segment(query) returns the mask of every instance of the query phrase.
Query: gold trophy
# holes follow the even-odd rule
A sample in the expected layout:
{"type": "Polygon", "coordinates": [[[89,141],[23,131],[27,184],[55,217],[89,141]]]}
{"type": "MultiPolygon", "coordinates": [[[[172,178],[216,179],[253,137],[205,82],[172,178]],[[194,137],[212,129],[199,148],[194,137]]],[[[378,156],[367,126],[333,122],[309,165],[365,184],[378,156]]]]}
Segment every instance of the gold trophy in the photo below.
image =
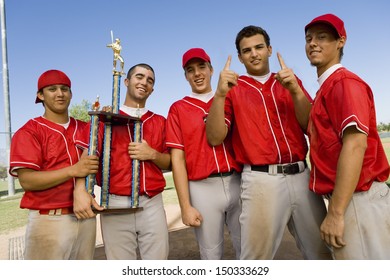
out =
{"type": "MultiPolygon", "coordinates": [[[[119,114],[120,86],[121,76],[124,75],[124,61],[120,54],[122,48],[120,44],[120,39],[113,40],[113,36],[111,31],[111,39],[112,43],[107,45],[114,51],[113,72],[112,105],[112,112],[100,111],[99,96],[88,113],[91,117],[90,140],[90,145],[88,151],[88,155],[96,155],[98,147],[99,122],[104,122],[104,130],[102,158],[101,187],[100,205],[105,209],[102,211],[95,211],[96,213],[105,212],[111,213],[132,212],[143,209],[139,205],[140,168],[140,161],[135,159],[132,162],[132,173],[131,194],[131,204],[130,208],[118,208],[110,207],[109,202],[110,170],[110,162],[111,140],[112,127],[116,125],[127,125],[134,122],[134,136],[133,138],[135,142],[141,142],[141,133],[142,123],[140,114],[136,117],[132,117],[119,114]],[[120,70],[116,70],[117,61],[120,61],[120,70]]],[[[93,195],[96,176],[93,174],[87,176],[86,181],[86,188],[88,192],[93,195]]]]}

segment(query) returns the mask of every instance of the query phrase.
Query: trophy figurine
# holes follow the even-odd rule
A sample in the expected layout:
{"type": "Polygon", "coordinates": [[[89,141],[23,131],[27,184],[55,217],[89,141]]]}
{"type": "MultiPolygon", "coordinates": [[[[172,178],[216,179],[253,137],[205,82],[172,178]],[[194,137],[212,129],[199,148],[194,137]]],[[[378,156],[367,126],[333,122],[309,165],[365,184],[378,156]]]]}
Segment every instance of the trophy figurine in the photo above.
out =
{"type": "MultiPolygon", "coordinates": [[[[130,208],[116,208],[110,207],[109,202],[110,172],[111,139],[113,127],[117,125],[125,125],[134,124],[134,141],[141,142],[141,133],[142,123],[140,119],[140,114],[136,118],[119,114],[120,84],[121,77],[124,73],[124,61],[120,54],[122,47],[121,47],[119,38],[113,41],[113,36],[111,31],[111,37],[112,43],[106,46],[112,48],[114,54],[113,67],[112,107],[111,112],[107,112],[104,108],[110,107],[108,106],[104,107],[102,111],[100,111],[99,95],[92,107],[92,111],[88,112],[91,117],[90,140],[90,145],[88,151],[88,155],[97,154],[100,122],[104,123],[104,130],[102,148],[101,183],[101,190],[100,205],[104,208],[103,212],[117,213],[126,212],[132,212],[143,209],[139,205],[140,167],[140,160],[132,160],[132,170],[128,170],[132,173],[131,192],[131,204],[130,208]],[[118,59],[120,62],[120,70],[116,69],[118,59]]],[[[96,182],[96,175],[89,175],[86,179],[86,188],[89,194],[93,194],[93,188],[96,182]]],[[[94,211],[97,213],[101,211],[94,211]]]]}
{"type": "Polygon", "coordinates": [[[107,45],[107,47],[109,47],[113,49],[114,54],[113,67],[113,71],[117,71],[116,68],[117,62],[119,59],[121,68],[120,74],[124,74],[124,61],[120,54],[122,48],[120,44],[120,40],[118,37],[115,41],[110,44],[107,45]]]}

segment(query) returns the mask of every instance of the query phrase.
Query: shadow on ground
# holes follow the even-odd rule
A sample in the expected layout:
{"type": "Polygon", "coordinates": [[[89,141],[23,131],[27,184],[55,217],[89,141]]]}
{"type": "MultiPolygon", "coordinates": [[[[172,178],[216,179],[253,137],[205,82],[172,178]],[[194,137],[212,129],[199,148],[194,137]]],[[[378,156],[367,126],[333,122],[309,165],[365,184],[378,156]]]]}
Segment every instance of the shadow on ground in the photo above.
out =
{"type": "MultiPolygon", "coordinates": [[[[199,252],[194,233],[192,227],[170,232],[169,237],[170,247],[169,260],[200,260],[199,252]]],[[[303,260],[302,256],[298,249],[296,248],[295,241],[288,231],[285,231],[284,237],[277,253],[275,256],[275,260],[303,260]]],[[[235,256],[232,244],[228,236],[228,234],[225,230],[225,237],[224,260],[234,260],[235,256]]],[[[95,255],[95,260],[102,260],[106,259],[104,251],[104,246],[96,248],[95,255]]]]}

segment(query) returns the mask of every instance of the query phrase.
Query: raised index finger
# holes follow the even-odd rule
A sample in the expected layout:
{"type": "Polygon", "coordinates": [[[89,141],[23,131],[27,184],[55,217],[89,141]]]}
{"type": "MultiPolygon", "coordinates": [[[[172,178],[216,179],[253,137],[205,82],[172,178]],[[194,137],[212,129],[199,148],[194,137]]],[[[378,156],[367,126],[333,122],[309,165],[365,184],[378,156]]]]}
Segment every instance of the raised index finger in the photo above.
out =
{"type": "Polygon", "coordinates": [[[285,64],[283,59],[280,53],[278,51],[277,55],[278,59],[281,69],[286,69],[287,67],[285,64]]]}
{"type": "Polygon", "coordinates": [[[229,55],[226,63],[224,67],[224,70],[229,70],[230,69],[231,59],[231,55],[229,55]]]}

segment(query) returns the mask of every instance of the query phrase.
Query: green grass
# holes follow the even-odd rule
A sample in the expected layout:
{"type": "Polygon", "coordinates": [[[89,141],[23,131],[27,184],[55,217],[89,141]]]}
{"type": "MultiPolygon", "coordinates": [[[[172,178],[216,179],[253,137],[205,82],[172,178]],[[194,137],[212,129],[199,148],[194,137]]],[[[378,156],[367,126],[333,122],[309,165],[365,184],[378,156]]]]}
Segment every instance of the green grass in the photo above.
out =
{"type": "MultiPolygon", "coordinates": [[[[4,198],[8,196],[8,182],[7,180],[5,181],[0,180],[0,198],[4,199],[4,198]]],[[[14,182],[15,190],[15,194],[22,193],[23,191],[23,190],[19,183],[19,180],[15,179],[14,182]]]]}
{"type": "Polygon", "coordinates": [[[0,222],[0,234],[4,234],[9,232],[10,230],[24,226],[27,222],[28,210],[19,208],[20,199],[21,195],[17,195],[14,199],[4,199],[0,200],[0,213],[1,217],[0,222]],[[15,198],[18,196],[20,198],[15,198]]]}
{"type": "Polygon", "coordinates": [[[15,184],[15,195],[11,196],[8,196],[8,181],[0,181],[0,217],[1,215],[0,224],[0,234],[6,233],[13,229],[24,226],[27,220],[28,210],[22,209],[19,207],[21,198],[23,193],[23,190],[20,185],[18,180],[14,180],[15,184]]]}
{"type": "Polygon", "coordinates": [[[390,137],[385,137],[387,138],[381,138],[381,140],[383,144],[388,143],[390,143],[390,137]]]}
{"type": "Polygon", "coordinates": [[[178,200],[177,195],[174,184],[172,174],[170,173],[166,173],[165,176],[166,181],[166,185],[165,189],[163,193],[163,200],[164,204],[178,204],[178,200]]]}

